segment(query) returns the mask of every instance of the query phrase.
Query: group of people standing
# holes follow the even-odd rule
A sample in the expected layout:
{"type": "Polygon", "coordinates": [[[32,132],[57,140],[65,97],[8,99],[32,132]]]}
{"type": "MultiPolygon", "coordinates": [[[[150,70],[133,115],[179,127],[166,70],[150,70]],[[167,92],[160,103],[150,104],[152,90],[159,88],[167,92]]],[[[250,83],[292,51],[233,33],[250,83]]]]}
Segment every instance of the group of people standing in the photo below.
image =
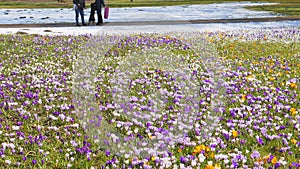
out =
{"type": "Polygon", "coordinates": [[[100,25],[103,24],[103,20],[101,12],[103,6],[104,7],[105,7],[105,3],[104,0],[95,0],[95,2],[93,3],[91,3],[91,11],[89,19],[89,23],[87,24],[85,23],[84,16],[85,0],[73,0],[73,2],[75,10],[75,14],[76,26],[81,26],[79,23],[79,15],[80,15],[82,23],[82,26],[90,25],[90,23],[95,24],[95,19],[94,15],[96,10],[97,12],[98,21],[96,25],[100,25]]]}

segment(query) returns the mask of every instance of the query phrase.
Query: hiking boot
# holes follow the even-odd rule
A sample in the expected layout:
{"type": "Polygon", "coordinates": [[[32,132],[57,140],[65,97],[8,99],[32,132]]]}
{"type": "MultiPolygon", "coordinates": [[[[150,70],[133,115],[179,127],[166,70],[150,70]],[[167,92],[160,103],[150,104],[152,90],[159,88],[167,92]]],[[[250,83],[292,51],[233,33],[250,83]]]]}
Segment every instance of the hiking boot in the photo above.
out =
{"type": "Polygon", "coordinates": [[[93,27],[95,24],[95,22],[88,22],[88,26],[92,25],[93,27]]]}

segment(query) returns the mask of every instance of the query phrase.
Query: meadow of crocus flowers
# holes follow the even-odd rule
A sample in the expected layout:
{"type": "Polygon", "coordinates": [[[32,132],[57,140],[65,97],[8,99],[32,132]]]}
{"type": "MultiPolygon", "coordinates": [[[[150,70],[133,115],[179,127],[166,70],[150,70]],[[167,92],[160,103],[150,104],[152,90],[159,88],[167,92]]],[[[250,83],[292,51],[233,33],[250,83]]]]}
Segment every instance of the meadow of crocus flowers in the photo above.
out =
{"type": "Polygon", "coordinates": [[[300,29],[282,29],[247,30],[224,32],[197,32],[189,33],[113,35],[48,36],[34,35],[0,35],[0,43],[0,142],[0,167],[11,168],[202,168],[207,169],[216,168],[300,168],[300,92],[299,88],[300,74],[300,29]]]}

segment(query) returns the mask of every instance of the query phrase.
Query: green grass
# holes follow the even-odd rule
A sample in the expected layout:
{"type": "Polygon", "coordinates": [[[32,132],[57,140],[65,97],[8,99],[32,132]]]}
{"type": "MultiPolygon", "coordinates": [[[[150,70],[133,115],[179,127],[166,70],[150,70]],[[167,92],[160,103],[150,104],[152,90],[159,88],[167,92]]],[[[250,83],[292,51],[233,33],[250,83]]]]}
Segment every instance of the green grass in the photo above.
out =
{"type": "MultiPolygon", "coordinates": [[[[203,0],[205,1],[197,0],[152,0],[154,1],[148,0],[133,0],[133,3],[129,0],[110,0],[107,5],[113,8],[116,7],[129,7],[152,6],[170,6],[175,5],[198,4],[208,4],[212,3],[233,2],[243,2],[239,0],[203,0]]],[[[296,0],[265,0],[263,1],[251,1],[254,2],[274,2],[280,4],[275,5],[259,6],[249,7],[248,9],[256,10],[271,11],[281,14],[288,15],[296,16],[300,16],[300,1],[296,0]]],[[[61,2],[46,0],[43,2],[25,2],[23,1],[21,2],[9,0],[8,1],[0,2],[0,8],[72,8],[72,1],[65,2],[61,2]]],[[[87,4],[89,4],[93,1],[87,1],[87,4]]]]}
{"type": "Polygon", "coordinates": [[[271,11],[276,13],[288,15],[295,16],[300,16],[300,1],[296,0],[268,0],[266,1],[271,2],[280,3],[275,5],[258,6],[248,7],[248,9],[254,10],[267,11],[271,11]]]}
{"type": "Polygon", "coordinates": [[[0,8],[67,8],[71,7],[70,4],[71,3],[59,3],[55,1],[51,2],[22,2],[8,1],[6,2],[0,2],[0,8]]]}

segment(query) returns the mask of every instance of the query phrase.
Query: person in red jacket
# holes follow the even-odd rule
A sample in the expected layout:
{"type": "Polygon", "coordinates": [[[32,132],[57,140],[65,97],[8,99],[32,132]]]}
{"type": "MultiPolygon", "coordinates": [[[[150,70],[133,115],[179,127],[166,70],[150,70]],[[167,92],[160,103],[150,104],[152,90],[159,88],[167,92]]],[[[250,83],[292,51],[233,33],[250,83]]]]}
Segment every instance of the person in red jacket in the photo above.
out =
{"type": "Polygon", "coordinates": [[[104,0],[95,0],[97,13],[98,19],[98,23],[95,25],[99,25],[103,24],[103,20],[101,12],[102,7],[105,7],[105,3],[104,0]]]}

